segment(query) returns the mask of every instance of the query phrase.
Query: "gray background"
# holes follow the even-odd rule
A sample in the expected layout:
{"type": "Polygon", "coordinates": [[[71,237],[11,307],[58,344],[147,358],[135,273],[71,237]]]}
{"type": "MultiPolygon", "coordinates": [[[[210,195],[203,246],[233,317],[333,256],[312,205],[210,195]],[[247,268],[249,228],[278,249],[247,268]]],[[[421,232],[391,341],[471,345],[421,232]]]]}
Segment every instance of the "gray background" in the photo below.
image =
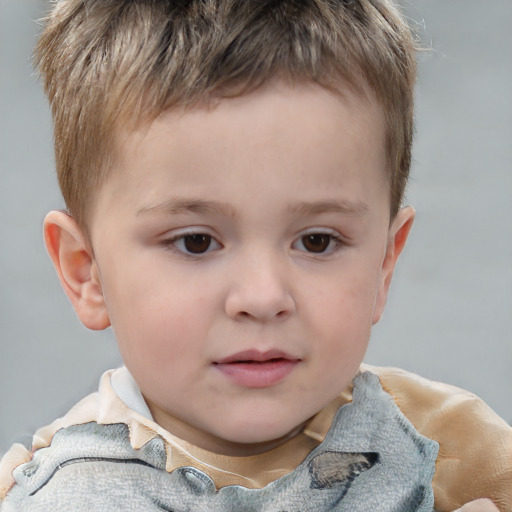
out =
{"type": "MultiPolygon", "coordinates": [[[[421,56],[417,99],[417,139],[414,168],[406,201],[417,208],[417,221],[395,277],[385,317],[375,329],[367,359],[369,363],[398,366],[469,389],[482,397],[510,423],[512,419],[512,338],[509,327],[512,305],[512,168],[512,0],[419,0],[407,2],[407,14],[419,24],[423,40],[435,49],[421,56]]],[[[47,210],[63,207],[54,176],[50,118],[46,102],[31,68],[30,55],[39,26],[35,22],[48,7],[45,0],[0,0],[0,454],[14,441],[27,441],[35,429],[57,417],[86,393],[96,388],[100,373],[121,363],[111,332],[91,333],[81,326],[64,296],[43,246],[41,224],[47,210]]]]}

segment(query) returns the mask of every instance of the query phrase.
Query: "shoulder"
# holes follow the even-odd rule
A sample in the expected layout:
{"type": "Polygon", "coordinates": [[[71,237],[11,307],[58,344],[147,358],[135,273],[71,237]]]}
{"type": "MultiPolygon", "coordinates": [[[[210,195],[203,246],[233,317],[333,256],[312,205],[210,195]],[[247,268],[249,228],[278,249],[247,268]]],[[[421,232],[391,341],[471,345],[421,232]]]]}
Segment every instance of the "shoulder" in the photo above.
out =
{"type": "Polygon", "coordinates": [[[149,510],[148,504],[164,486],[167,458],[166,444],[158,426],[131,409],[118,397],[111,384],[111,377],[115,371],[108,371],[101,378],[99,391],[84,398],[63,417],[37,431],[30,450],[21,445],[14,445],[0,461],[0,509],[5,512],[74,510],[78,511],[131,509],[134,502],[138,500],[136,510],[149,510]],[[123,489],[122,496],[116,495],[118,489],[123,489]],[[138,492],[143,487],[147,492],[138,492]]]}
{"type": "Polygon", "coordinates": [[[96,421],[61,428],[54,434],[50,445],[34,452],[30,461],[15,468],[12,474],[15,483],[4,498],[4,510],[20,512],[28,510],[36,512],[74,510],[78,512],[94,510],[129,510],[136,503],[136,510],[149,510],[157,495],[157,490],[165,486],[165,472],[166,453],[162,439],[155,438],[139,450],[135,450],[130,443],[128,424],[99,425],[96,421]]]}
{"type": "Polygon", "coordinates": [[[79,402],[63,417],[56,420],[52,423],[38,430],[34,436],[31,450],[20,444],[16,444],[0,459],[0,500],[4,499],[6,495],[16,482],[13,476],[15,469],[24,464],[32,461],[35,452],[50,445],[55,434],[60,430],[68,427],[72,425],[83,424],[95,420],[97,414],[98,394],[94,393],[86,397],[79,402]]]}
{"type": "Polygon", "coordinates": [[[392,398],[403,414],[413,425],[419,433],[438,442],[440,447],[433,484],[436,501],[436,510],[443,511],[453,510],[470,501],[482,497],[490,498],[503,510],[512,510],[512,428],[481,400],[476,395],[454,386],[432,381],[400,369],[366,366],[361,369],[370,371],[378,376],[382,387],[392,398]]]}

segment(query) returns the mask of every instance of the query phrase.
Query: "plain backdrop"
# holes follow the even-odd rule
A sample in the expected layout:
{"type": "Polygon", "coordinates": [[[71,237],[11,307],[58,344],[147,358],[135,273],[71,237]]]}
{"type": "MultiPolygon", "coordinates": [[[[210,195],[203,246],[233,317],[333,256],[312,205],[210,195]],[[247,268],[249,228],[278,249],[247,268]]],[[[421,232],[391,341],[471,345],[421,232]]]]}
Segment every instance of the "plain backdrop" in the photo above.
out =
{"type": "MultiPolygon", "coordinates": [[[[373,364],[397,366],[469,389],[487,401],[506,421],[512,421],[512,339],[510,328],[512,305],[512,35],[512,0],[411,0],[403,4],[432,51],[421,54],[417,98],[417,140],[407,202],[416,206],[417,218],[411,238],[396,272],[385,317],[375,329],[366,361],[373,364]]],[[[50,112],[31,66],[30,56],[39,26],[36,22],[49,6],[46,0],[0,0],[0,454],[16,441],[27,442],[34,430],[61,415],[84,394],[95,390],[102,371],[121,364],[111,331],[89,333],[78,321],[60,286],[44,248],[40,226],[47,211],[63,207],[54,174],[50,112]]]]}

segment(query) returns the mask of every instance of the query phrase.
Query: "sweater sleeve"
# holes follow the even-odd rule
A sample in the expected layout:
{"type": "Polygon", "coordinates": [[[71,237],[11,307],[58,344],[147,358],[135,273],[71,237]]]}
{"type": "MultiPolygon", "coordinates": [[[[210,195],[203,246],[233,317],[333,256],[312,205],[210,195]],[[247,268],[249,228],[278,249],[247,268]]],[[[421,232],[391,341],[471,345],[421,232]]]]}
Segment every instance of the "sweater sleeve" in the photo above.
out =
{"type": "Polygon", "coordinates": [[[456,387],[428,380],[399,369],[370,367],[369,370],[378,375],[383,389],[391,395],[397,405],[419,433],[438,442],[440,447],[433,484],[435,500],[435,509],[440,512],[452,511],[473,500],[480,498],[490,498],[502,512],[512,512],[512,428],[475,395],[456,387]]]}

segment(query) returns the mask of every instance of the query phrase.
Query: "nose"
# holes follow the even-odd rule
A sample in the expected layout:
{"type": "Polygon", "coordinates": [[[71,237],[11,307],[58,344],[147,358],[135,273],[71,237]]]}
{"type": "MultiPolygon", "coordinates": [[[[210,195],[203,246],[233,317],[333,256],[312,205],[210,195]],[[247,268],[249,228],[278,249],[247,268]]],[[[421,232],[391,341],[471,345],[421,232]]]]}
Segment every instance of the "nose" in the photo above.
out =
{"type": "Polygon", "coordinates": [[[242,258],[242,263],[236,266],[231,275],[231,285],[226,299],[225,308],[228,316],[236,320],[249,319],[260,322],[266,322],[285,319],[295,311],[296,307],[292,293],[288,285],[289,280],[285,262],[278,261],[279,258],[253,254],[251,257],[242,258]]]}

